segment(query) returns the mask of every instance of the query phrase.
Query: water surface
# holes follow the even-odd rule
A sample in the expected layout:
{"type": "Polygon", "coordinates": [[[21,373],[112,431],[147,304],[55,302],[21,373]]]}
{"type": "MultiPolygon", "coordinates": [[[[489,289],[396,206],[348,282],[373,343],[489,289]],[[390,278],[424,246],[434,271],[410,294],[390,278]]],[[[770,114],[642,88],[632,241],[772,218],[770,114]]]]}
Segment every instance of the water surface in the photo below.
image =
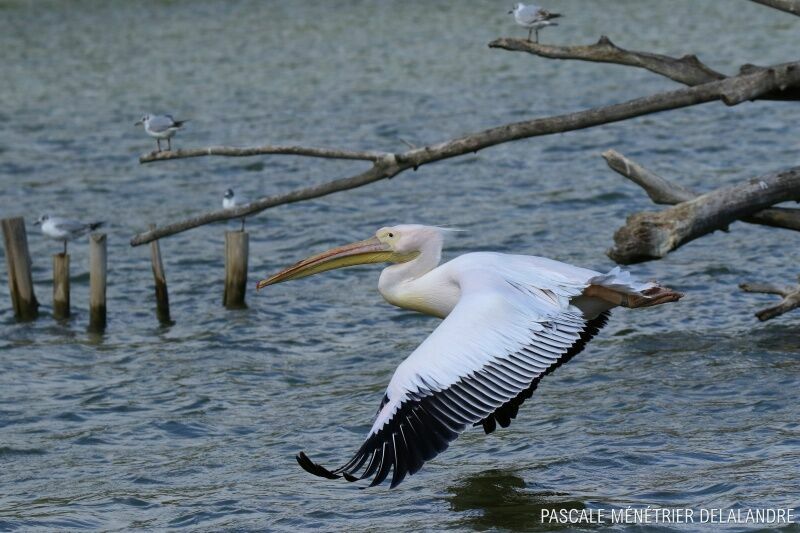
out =
{"type": "MultiPolygon", "coordinates": [[[[35,323],[15,324],[4,281],[0,291],[0,529],[343,529],[533,529],[542,508],[621,508],[629,505],[681,507],[800,507],[798,474],[800,354],[797,313],[760,325],[751,314],[773,300],[737,291],[741,280],[789,282],[796,276],[798,234],[740,224],[686,246],[663,260],[633,267],[642,278],[657,278],[688,294],[678,306],[619,312],[588,350],[544,381],[513,425],[487,438],[474,429],[397,490],[367,489],[311,478],[294,463],[300,449],[329,466],[348,458],[361,442],[394,367],[437,325],[437,320],[388,307],[376,292],[378,266],[334,272],[248,295],[248,310],[230,312],[221,307],[225,223],[201,228],[161,241],[175,324],[161,328],[155,317],[148,248],[129,248],[128,239],[144,228],[217,207],[228,186],[253,198],[353,174],[365,164],[286,157],[239,159],[205,158],[140,166],[136,157],[155,145],[132,125],[143,112],[172,112],[191,121],[174,145],[285,143],[397,151],[507,122],[608,104],[677,86],[648,72],[615,66],[552,61],[486,48],[494,37],[526,34],[510,23],[505,2],[455,2],[122,2],[0,2],[0,214],[34,220],[41,212],[109,220],[109,325],[105,336],[87,334],[88,252],[83,242],[72,246],[74,317],[60,324],[50,318],[50,256],[59,248],[28,227],[35,282],[44,315],[35,323]]],[[[797,164],[797,110],[795,104],[755,102],[732,108],[711,104],[575,133],[517,142],[430,166],[357,190],[271,210],[249,221],[252,281],[316,250],[368,236],[383,224],[414,222],[461,227],[445,256],[486,249],[548,256],[604,271],[614,266],[604,253],[628,213],[654,208],[641,191],[607,169],[599,154],[611,147],[685,186],[704,191],[797,164]]],[[[748,2],[635,0],[597,3],[561,0],[562,26],[541,32],[548,43],[590,43],[605,33],[621,46],[676,55],[697,52],[713,68],[732,73],[743,63],[769,64],[797,59],[799,19],[748,2]]]]}

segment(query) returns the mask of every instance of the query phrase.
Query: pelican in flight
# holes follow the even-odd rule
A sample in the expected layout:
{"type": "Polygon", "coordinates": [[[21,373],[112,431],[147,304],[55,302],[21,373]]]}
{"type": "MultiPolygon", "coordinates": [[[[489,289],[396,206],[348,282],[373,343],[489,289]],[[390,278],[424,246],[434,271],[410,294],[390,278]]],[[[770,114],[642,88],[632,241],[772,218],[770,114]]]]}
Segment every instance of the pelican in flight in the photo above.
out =
{"type": "Polygon", "coordinates": [[[542,378],[580,352],[588,341],[606,324],[611,307],[647,307],[678,300],[682,294],[652,283],[636,282],[629,273],[617,267],[606,274],[539,257],[488,252],[467,253],[439,266],[446,229],[419,225],[400,225],[379,229],[373,237],[309,257],[257,284],[257,289],[338,268],[369,263],[394,263],[382,270],[378,285],[379,292],[391,304],[444,319],[431,335],[398,366],[381,401],[374,422],[363,444],[349,461],[333,471],[311,461],[303,451],[297,457],[299,465],[310,473],[327,479],[344,478],[349,481],[371,479],[371,486],[382,483],[392,471],[391,488],[444,450],[468,425],[481,426],[488,435],[499,425],[506,428],[517,415],[520,405],[532,395],[542,378]]]}

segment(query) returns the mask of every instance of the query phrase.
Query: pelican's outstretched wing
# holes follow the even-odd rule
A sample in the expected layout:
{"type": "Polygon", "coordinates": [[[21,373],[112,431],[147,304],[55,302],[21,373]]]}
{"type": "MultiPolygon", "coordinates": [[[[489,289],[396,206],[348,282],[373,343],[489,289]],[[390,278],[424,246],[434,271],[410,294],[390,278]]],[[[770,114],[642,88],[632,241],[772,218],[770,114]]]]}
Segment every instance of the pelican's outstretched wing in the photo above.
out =
{"type": "Polygon", "coordinates": [[[487,269],[475,269],[458,274],[462,299],[439,326],[395,371],[379,409],[375,422],[364,443],[350,461],[335,470],[329,470],[312,462],[302,451],[297,457],[299,464],[310,473],[327,478],[345,477],[349,481],[372,478],[371,486],[380,484],[392,470],[391,487],[395,486],[447,447],[469,425],[482,423],[487,433],[493,431],[497,422],[505,428],[516,415],[519,405],[530,396],[542,377],[580,351],[588,340],[606,323],[607,312],[587,321],[578,309],[569,304],[569,298],[580,294],[588,282],[570,280],[558,275],[555,283],[533,285],[529,276],[487,269]]]}

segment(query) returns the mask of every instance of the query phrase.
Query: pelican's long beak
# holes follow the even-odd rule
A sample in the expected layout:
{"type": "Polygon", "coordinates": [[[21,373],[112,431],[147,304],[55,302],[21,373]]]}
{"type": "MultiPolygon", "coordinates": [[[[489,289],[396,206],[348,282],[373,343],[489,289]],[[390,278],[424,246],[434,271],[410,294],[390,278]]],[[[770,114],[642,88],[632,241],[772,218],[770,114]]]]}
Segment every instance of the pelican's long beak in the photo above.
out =
{"type": "Polygon", "coordinates": [[[135,121],[134,126],[139,126],[143,124],[143,122],[144,121],[140,120],[136,122],[135,121]]]}
{"type": "Polygon", "coordinates": [[[369,239],[334,248],[322,253],[309,257],[270,277],[259,281],[256,287],[259,290],[273,284],[305,277],[330,270],[344,267],[364,264],[394,261],[402,259],[392,249],[389,245],[382,242],[375,236],[369,239]]]}

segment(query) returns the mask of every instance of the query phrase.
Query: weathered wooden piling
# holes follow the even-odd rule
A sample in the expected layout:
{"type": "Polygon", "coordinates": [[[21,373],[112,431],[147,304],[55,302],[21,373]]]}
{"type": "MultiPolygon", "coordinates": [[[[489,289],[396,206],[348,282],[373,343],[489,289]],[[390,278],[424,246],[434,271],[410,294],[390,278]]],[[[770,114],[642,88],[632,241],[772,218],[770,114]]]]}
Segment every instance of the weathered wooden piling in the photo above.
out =
{"type": "Polygon", "coordinates": [[[107,238],[106,234],[93,234],[89,236],[90,246],[89,254],[90,264],[90,295],[89,299],[90,311],[89,330],[94,331],[104,331],[107,321],[106,298],[107,276],[107,238]]]}
{"type": "Polygon", "coordinates": [[[60,253],[53,256],[53,314],[56,319],[67,319],[70,315],[70,256],[65,253],[60,253]]]}
{"type": "MultiPolygon", "coordinates": [[[[151,241],[151,261],[153,274],[155,283],[156,306],[156,312],[158,320],[163,324],[167,324],[171,323],[168,291],[166,278],[162,260],[159,242],[158,240],[151,241]]],[[[151,223],[150,230],[154,230],[156,226],[151,223]]]]}
{"type": "Polygon", "coordinates": [[[3,231],[5,254],[8,276],[9,289],[15,316],[19,320],[32,320],[38,316],[38,302],[34,293],[31,271],[31,261],[28,249],[24,217],[5,218],[0,222],[3,231]]]}
{"type": "Polygon", "coordinates": [[[238,309],[246,307],[245,298],[248,266],[249,244],[249,234],[243,231],[226,231],[225,236],[225,282],[223,300],[224,306],[229,309],[238,309]]]}

